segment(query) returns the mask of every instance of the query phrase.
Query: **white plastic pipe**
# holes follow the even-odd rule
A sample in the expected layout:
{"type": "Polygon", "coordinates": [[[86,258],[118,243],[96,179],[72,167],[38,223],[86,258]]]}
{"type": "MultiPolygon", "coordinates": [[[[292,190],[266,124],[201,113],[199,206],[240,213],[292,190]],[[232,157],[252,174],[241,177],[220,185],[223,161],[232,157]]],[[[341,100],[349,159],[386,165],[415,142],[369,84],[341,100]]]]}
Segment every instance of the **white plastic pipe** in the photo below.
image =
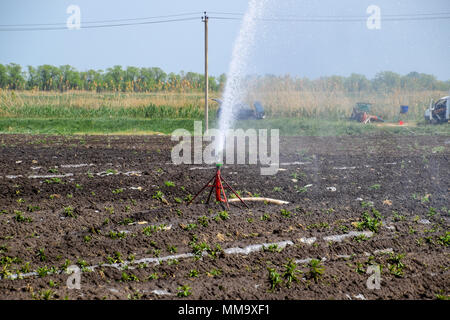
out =
{"type": "MultiPolygon", "coordinates": [[[[285,204],[289,204],[289,202],[281,200],[269,198],[257,197],[242,197],[240,198],[244,201],[264,201],[269,203],[281,205],[285,204]]],[[[236,202],[241,201],[237,198],[231,198],[233,199],[228,199],[229,202],[236,202]]]]}

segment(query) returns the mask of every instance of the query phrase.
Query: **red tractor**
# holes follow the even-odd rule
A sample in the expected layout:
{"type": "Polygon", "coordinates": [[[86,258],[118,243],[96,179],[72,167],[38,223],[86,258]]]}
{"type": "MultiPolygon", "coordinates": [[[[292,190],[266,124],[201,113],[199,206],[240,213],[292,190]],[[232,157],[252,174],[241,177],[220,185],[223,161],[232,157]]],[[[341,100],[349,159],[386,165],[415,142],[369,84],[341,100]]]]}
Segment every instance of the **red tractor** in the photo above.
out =
{"type": "Polygon", "coordinates": [[[355,120],[362,123],[379,122],[384,122],[384,120],[380,117],[373,115],[369,115],[371,105],[373,105],[371,103],[363,102],[359,102],[355,104],[357,105],[353,108],[352,114],[350,118],[350,120],[355,120]]]}

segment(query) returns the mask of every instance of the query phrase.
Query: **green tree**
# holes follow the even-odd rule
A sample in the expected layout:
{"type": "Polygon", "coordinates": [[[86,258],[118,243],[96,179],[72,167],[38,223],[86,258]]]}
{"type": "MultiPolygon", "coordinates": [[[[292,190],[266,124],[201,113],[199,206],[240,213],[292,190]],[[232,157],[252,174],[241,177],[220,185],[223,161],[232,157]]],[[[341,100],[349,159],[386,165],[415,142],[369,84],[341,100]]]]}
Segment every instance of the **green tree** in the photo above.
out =
{"type": "Polygon", "coordinates": [[[25,84],[25,80],[24,75],[22,71],[22,67],[20,65],[13,63],[11,63],[6,66],[6,70],[8,78],[8,88],[15,90],[23,89],[25,84]]]}
{"type": "Polygon", "coordinates": [[[394,72],[390,71],[382,71],[384,72],[377,73],[372,81],[373,87],[378,91],[392,91],[401,87],[401,76],[398,74],[394,72]]]}
{"type": "Polygon", "coordinates": [[[115,66],[106,70],[105,81],[109,84],[113,86],[114,87],[109,89],[113,89],[117,90],[121,89],[121,85],[125,75],[125,73],[121,66],[117,65],[115,65],[115,66]]]}
{"type": "Polygon", "coordinates": [[[39,75],[37,69],[32,66],[27,66],[28,72],[27,71],[28,75],[26,86],[27,89],[30,89],[39,88],[39,75]]]}
{"type": "Polygon", "coordinates": [[[61,80],[60,76],[61,76],[60,70],[57,67],[49,65],[42,65],[37,68],[37,72],[39,76],[39,88],[44,91],[55,90],[58,88],[58,84],[59,84],[61,80]]]}
{"type": "Polygon", "coordinates": [[[95,90],[98,92],[104,91],[105,87],[105,83],[103,78],[104,78],[101,70],[98,71],[91,69],[86,72],[84,72],[80,73],[80,78],[83,84],[84,89],[89,90],[95,90]]]}
{"type": "Polygon", "coordinates": [[[224,73],[220,75],[218,81],[218,90],[221,91],[225,88],[226,80],[227,80],[226,73],[225,75],[224,73]]]}
{"type": "Polygon", "coordinates": [[[352,73],[350,76],[345,79],[344,84],[345,89],[349,92],[359,92],[364,91],[370,89],[370,82],[364,75],[352,73]]]}
{"type": "Polygon", "coordinates": [[[168,77],[166,73],[161,69],[157,67],[155,67],[151,68],[151,69],[154,76],[155,81],[158,82],[166,82],[168,77]]]}
{"type": "Polygon", "coordinates": [[[79,72],[73,67],[69,65],[64,65],[59,68],[60,77],[59,90],[61,91],[65,91],[69,89],[79,89],[83,86],[81,81],[79,72]]]}
{"type": "Polygon", "coordinates": [[[217,82],[215,77],[212,76],[208,78],[208,85],[210,90],[213,91],[217,91],[219,87],[219,86],[218,82],[217,82]]]}
{"type": "Polygon", "coordinates": [[[0,88],[6,88],[8,84],[8,78],[7,69],[4,65],[0,64],[0,88]]]}

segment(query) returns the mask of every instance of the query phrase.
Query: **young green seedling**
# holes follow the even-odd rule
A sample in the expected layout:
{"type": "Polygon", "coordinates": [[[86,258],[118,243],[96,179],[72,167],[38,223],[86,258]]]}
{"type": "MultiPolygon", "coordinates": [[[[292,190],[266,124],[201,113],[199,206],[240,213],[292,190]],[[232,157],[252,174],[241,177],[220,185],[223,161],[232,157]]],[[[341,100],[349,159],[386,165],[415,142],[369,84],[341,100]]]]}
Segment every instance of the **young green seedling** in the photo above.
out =
{"type": "Polygon", "coordinates": [[[183,285],[179,287],[178,288],[177,296],[180,297],[187,297],[192,294],[191,289],[192,288],[186,285],[183,285]]]}
{"type": "Polygon", "coordinates": [[[269,273],[269,277],[270,287],[269,291],[271,292],[275,291],[276,288],[280,286],[282,282],[280,274],[278,274],[274,268],[267,268],[267,269],[269,273]]]}
{"type": "Polygon", "coordinates": [[[74,218],[77,216],[74,213],[74,209],[70,206],[64,208],[64,213],[66,217],[70,217],[74,218]]]}
{"type": "Polygon", "coordinates": [[[164,182],[165,186],[170,187],[175,187],[175,183],[171,181],[166,181],[164,182]]]}
{"type": "Polygon", "coordinates": [[[403,259],[405,255],[403,254],[397,254],[391,253],[390,256],[387,261],[388,261],[388,268],[390,272],[390,273],[397,277],[403,277],[404,273],[403,269],[406,268],[404,264],[401,260],[403,259]]]}
{"type": "Polygon", "coordinates": [[[369,215],[368,211],[363,212],[362,217],[362,221],[357,224],[358,229],[363,230],[363,229],[367,229],[374,232],[378,232],[378,228],[382,225],[381,216],[379,212],[374,208],[372,208],[372,212],[373,218],[369,215]]]}
{"type": "Polygon", "coordinates": [[[322,276],[324,272],[325,269],[323,265],[321,265],[321,261],[316,259],[312,259],[309,264],[309,274],[311,278],[313,278],[316,283],[317,283],[322,276]]]}
{"type": "Polygon", "coordinates": [[[297,269],[297,265],[294,261],[293,259],[288,259],[287,263],[282,266],[286,269],[285,270],[282,276],[286,280],[286,284],[288,289],[293,281],[297,282],[300,280],[297,278],[297,274],[301,273],[301,271],[297,269]]]}

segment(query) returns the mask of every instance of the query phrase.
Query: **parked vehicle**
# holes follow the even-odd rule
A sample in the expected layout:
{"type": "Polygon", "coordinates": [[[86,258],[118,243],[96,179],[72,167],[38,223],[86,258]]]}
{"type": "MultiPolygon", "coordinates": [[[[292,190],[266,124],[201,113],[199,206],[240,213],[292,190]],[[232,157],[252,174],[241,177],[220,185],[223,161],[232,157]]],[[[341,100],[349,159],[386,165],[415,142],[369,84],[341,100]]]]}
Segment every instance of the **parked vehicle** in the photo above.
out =
{"type": "Polygon", "coordinates": [[[425,110],[424,117],[426,121],[432,124],[444,123],[449,121],[450,113],[450,96],[440,98],[435,104],[433,100],[431,100],[429,108],[425,110]]]}
{"type": "MultiPolygon", "coordinates": [[[[261,119],[265,119],[265,114],[264,109],[262,105],[259,101],[255,101],[252,107],[246,104],[242,103],[237,104],[233,106],[232,115],[235,120],[261,119]]],[[[220,118],[222,111],[222,100],[218,99],[211,99],[219,104],[219,108],[217,112],[217,118],[220,118]]]]}
{"type": "Polygon", "coordinates": [[[355,120],[362,123],[378,122],[385,122],[382,118],[375,115],[373,115],[369,114],[372,103],[362,102],[357,102],[355,106],[352,111],[352,113],[350,117],[350,120],[355,120]]]}

